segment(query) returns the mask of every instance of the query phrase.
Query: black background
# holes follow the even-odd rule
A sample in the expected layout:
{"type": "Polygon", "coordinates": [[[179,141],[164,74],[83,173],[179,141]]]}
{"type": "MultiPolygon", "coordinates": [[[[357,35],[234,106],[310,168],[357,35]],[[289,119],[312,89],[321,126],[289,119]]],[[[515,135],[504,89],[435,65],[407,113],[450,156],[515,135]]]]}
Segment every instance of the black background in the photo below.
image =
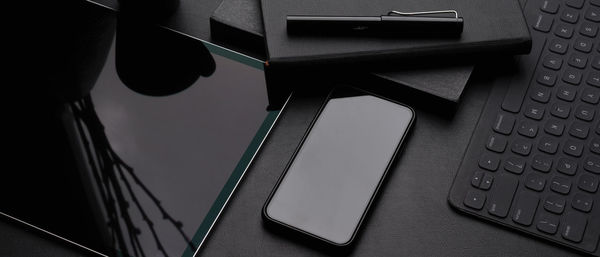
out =
{"type": "MultiPolygon", "coordinates": [[[[460,104],[451,110],[432,101],[399,96],[398,99],[412,106],[417,112],[415,125],[404,150],[390,176],[361,233],[355,254],[365,253],[369,256],[399,255],[404,256],[567,256],[576,254],[563,248],[462,215],[451,209],[445,199],[491,86],[490,75],[481,69],[477,70],[460,104]]],[[[322,254],[316,250],[265,230],[260,215],[262,205],[325,96],[324,92],[314,95],[298,93],[290,102],[234,196],[200,252],[202,256],[279,256],[283,254],[313,256],[322,254]]],[[[22,165],[41,173],[53,169],[70,169],[71,160],[64,160],[62,156],[69,156],[59,122],[55,120],[55,103],[44,88],[44,81],[36,80],[29,74],[20,79],[15,93],[8,94],[14,100],[5,102],[10,106],[17,103],[20,108],[5,109],[9,131],[4,134],[5,147],[13,151],[5,158],[6,168],[1,172],[16,172],[22,165]]],[[[85,256],[90,254],[3,218],[0,224],[0,256],[85,256]]],[[[169,26],[203,39],[209,39],[208,18],[220,0],[199,1],[195,0],[183,0],[178,13],[167,22],[169,26]]],[[[49,208],[42,216],[52,213],[57,208],[49,208]]],[[[28,196],[32,204],[38,204],[33,196],[28,196]]],[[[54,16],[56,9],[44,10],[54,16]]],[[[11,194],[3,189],[2,194],[11,194]]],[[[41,180],[37,186],[44,186],[41,180]]]]}

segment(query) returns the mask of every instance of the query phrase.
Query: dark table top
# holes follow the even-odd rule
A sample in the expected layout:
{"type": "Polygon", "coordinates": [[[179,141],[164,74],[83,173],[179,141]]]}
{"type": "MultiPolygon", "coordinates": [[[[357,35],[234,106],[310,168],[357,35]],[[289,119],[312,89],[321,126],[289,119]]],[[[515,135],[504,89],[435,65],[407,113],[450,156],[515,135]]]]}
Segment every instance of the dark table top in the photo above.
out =
{"type": "MultiPolygon", "coordinates": [[[[476,70],[461,103],[452,108],[422,99],[412,99],[408,96],[396,98],[410,105],[416,110],[416,122],[402,154],[393,169],[372,213],[368,219],[352,254],[356,256],[387,256],[391,255],[410,256],[569,256],[575,254],[560,247],[462,215],[451,208],[446,200],[450,186],[486,99],[493,80],[486,71],[476,70]],[[401,222],[390,223],[390,219],[401,222]]],[[[260,210],[267,196],[325,97],[325,93],[296,92],[289,101],[253,163],[199,252],[200,256],[318,256],[324,253],[264,230],[260,216],[260,210]]],[[[86,256],[90,253],[51,238],[39,232],[3,218],[0,222],[0,237],[2,241],[0,256],[86,256]]],[[[208,18],[220,0],[182,0],[176,15],[166,22],[167,27],[210,42],[208,18]]],[[[106,0],[96,1],[110,7],[117,7],[116,1],[106,0]]]]}
{"type": "MultiPolygon", "coordinates": [[[[487,76],[476,76],[472,80],[464,98],[454,111],[444,112],[443,107],[430,102],[413,99],[409,96],[396,98],[416,109],[416,121],[412,132],[375,205],[350,256],[569,256],[574,254],[562,248],[463,215],[452,209],[446,200],[452,182],[488,94],[491,83],[487,76]]],[[[327,256],[327,254],[274,233],[263,226],[260,210],[286,164],[324,98],[323,94],[314,96],[297,95],[293,97],[283,111],[275,128],[234,195],[200,251],[200,256],[327,256]]]]}

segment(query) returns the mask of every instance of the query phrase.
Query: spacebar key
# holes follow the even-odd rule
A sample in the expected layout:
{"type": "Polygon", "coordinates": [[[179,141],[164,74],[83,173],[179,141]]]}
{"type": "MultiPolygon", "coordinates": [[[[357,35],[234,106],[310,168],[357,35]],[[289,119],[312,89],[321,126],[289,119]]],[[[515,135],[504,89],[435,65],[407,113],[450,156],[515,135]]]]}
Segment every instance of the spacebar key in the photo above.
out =
{"type": "Polygon", "coordinates": [[[544,38],[544,41],[535,42],[532,46],[530,54],[520,58],[518,65],[518,71],[509,83],[507,92],[501,106],[503,110],[510,112],[517,113],[519,112],[525,95],[526,95],[532,77],[535,76],[534,71],[537,65],[539,56],[545,45],[546,41],[544,38]]]}
{"type": "Polygon", "coordinates": [[[496,177],[492,188],[489,194],[488,211],[492,215],[504,218],[507,216],[509,210],[518,185],[518,180],[514,178],[509,175],[504,174],[496,177]]]}

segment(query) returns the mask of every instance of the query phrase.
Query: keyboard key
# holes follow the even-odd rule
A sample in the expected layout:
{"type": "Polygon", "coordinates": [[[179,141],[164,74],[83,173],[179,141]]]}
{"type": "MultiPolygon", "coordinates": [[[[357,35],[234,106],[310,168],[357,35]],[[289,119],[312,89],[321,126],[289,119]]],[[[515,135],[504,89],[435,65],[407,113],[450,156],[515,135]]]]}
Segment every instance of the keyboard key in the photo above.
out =
{"type": "Polygon", "coordinates": [[[575,85],[579,85],[581,81],[582,75],[583,74],[579,71],[574,69],[568,68],[564,71],[562,79],[566,82],[575,85]]]}
{"type": "Polygon", "coordinates": [[[573,35],[574,30],[572,26],[565,23],[558,23],[554,30],[554,34],[559,37],[567,39],[570,39],[573,35]]]}
{"type": "Polygon", "coordinates": [[[525,186],[530,189],[536,191],[543,191],[543,190],[545,186],[545,179],[540,175],[536,173],[529,173],[526,177],[526,179],[525,186]]]}
{"type": "Polygon", "coordinates": [[[581,9],[582,8],[584,4],[584,0],[567,0],[566,3],[566,5],[577,9],[581,9]]]}
{"type": "Polygon", "coordinates": [[[566,203],[565,199],[557,195],[552,194],[547,197],[544,201],[544,209],[550,212],[557,214],[561,214],[563,211],[566,203]]]}
{"type": "Polygon", "coordinates": [[[513,151],[512,152],[525,156],[529,155],[529,154],[531,150],[531,142],[519,138],[514,141],[511,150],[513,151]]]}
{"type": "Polygon", "coordinates": [[[504,169],[508,171],[516,174],[520,174],[523,172],[525,165],[525,160],[522,159],[517,157],[508,157],[504,163],[504,169]]]}
{"type": "Polygon", "coordinates": [[[590,151],[597,154],[600,154],[600,138],[596,137],[591,140],[590,147],[590,151]]]}
{"type": "Polygon", "coordinates": [[[491,171],[495,171],[497,170],[499,166],[500,160],[496,155],[488,154],[487,153],[482,155],[479,161],[479,167],[491,171]]]}
{"type": "Polygon", "coordinates": [[[595,132],[600,135],[600,123],[599,121],[596,125],[595,132]]]}
{"type": "Polygon", "coordinates": [[[594,117],[595,113],[595,111],[593,108],[586,105],[581,105],[577,107],[575,111],[575,116],[580,119],[583,120],[588,121],[592,121],[594,117]]]}
{"type": "Polygon", "coordinates": [[[500,153],[504,152],[505,149],[507,144],[507,140],[505,138],[498,135],[491,135],[489,138],[487,143],[486,146],[489,150],[500,153]]]}
{"type": "Polygon", "coordinates": [[[572,203],[572,207],[577,210],[584,212],[588,212],[592,209],[593,203],[593,199],[589,196],[585,194],[581,193],[576,193],[573,197],[572,203]]]}
{"type": "Polygon", "coordinates": [[[592,71],[593,72],[590,72],[587,79],[587,83],[592,86],[594,86],[600,88],[600,72],[596,72],[592,71]]]}
{"type": "Polygon", "coordinates": [[[554,119],[550,119],[545,123],[544,130],[545,132],[549,134],[557,136],[561,136],[563,134],[564,128],[564,123],[563,123],[558,120],[554,119]]]}
{"type": "Polygon", "coordinates": [[[568,139],[565,143],[564,147],[563,148],[563,152],[569,155],[576,157],[580,157],[583,151],[583,147],[584,147],[582,143],[575,141],[571,139],[568,139]]]}
{"type": "Polygon", "coordinates": [[[538,149],[543,152],[551,154],[553,154],[557,152],[557,149],[559,144],[557,140],[557,139],[552,138],[547,136],[545,136],[541,138],[538,144],[538,149]]]}
{"type": "Polygon", "coordinates": [[[589,174],[583,173],[579,178],[578,183],[578,187],[582,190],[592,193],[594,193],[597,191],[599,182],[597,178],[589,174]]]}
{"type": "Polygon", "coordinates": [[[576,96],[576,92],[577,92],[575,87],[571,86],[563,85],[565,86],[560,86],[557,93],[557,97],[562,100],[570,102],[574,100],[576,96]]]}
{"type": "Polygon", "coordinates": [[[537,154],[533,156],[532,167],[534,169],[538,171],[546,173],[550,171],[553,162],[552,158],[545,156],[541,154],[537,154]]]}
{"type": "Polygon", "coordinates": [[[536,228],[541,231],[552,235],[556,233],[559,225],[559,219],[557,216],[546,213],[541,213],[538,220],[536,228]]]}
{"type": "Polygon", "coordinates": [[[556,76],[554,73],[547,70],[540,70],[538,74],[537,81],[538,83],[551,87],[556,83],[556,76]]]}
{"type": "Polygon", "coordinates": [[[537,86],[535,86],[531,91],[530,96],[532,100],[542,103],[546,103],[549,101],[550,97],[550,89],[545,87],[537,86]]]}
{"type": "Polygon", "coordinates": [[[494,123],[493,129],[497,132],[502,134],[509,135],[512,131],[515,122],[515,118],[511,115],[501,113],[497,115],[496,120],[494,123]]]}
{"type": "Polygon", "coordinates": [[[588,22],[583,22],[581,25],[580,30],[580,34],[586,36],[594,38],[597,34],[598,28],[598,26],[592,23],[588,22]]]}
{"type": "Polygon", "coordinates": [[[493,177],[491,175],[487,174],[486,174],[483,179],[480,186],[480,189],[485,190],[487,190],[491,188],[493,181],[493,177]]]}
{"type": "Polygon", "coordinates": [[[581,100],[588,103],[592,104],[596,104],[599,102],[600,98],[600,90],[591,88],[585,88],[581,96],[581,100]]]}
{"type": "Polygon", "coordinates": [[[560,18],[563,21],[573,24],[577,23],[579,16],[579,15],[578,11],[570,8],[564,8],[562,12],[560,18]]]}
{"type": "Polygon", "coordinates": [[[558,70],[561,68],[563,60],[558,57],[559,56],[553,55],[548,55],[544,58],[543,62],[543,66],[550,69],[554,70],[558,70]]]}
{"type": "Polygon", "coordinates": [[[582,37],[578,37],[575,41],[574,46],[575,49],[581,52],[587,53],[591,52],[593,44],[591,40],[587,38],[582,37]]]}
{"type": "Polygon", "coordinates": [[[562,54],[566,53],[568,49],[568,45],[567,41],[562,40],[558,39],[553,39],[550,44],[549,49],[550,51],[558,54],[562,54]]]}
{"type": "Polygon", "coordinates": [[[583,69],[586,67],[587,63],[587,57],[584,56],[584,55],[576,53],[572,53],[574,54],[571,54],[568,62],[570,66],[578,68],[583,69]]]}
{"type": "Polygon", "coordinates": [[[586,11],[584,16],[585,16],[586,19],[595,22],[600,22],[600,9],[595,7],[589,7],[586,11]]]}
{"type": "Polygon", "coordinates": [[[595,56],[592,60],[592,64],[591,62],[592,67],[598,70],[600,70],[600,56],[595,56]]]}
{"type": "MultiPolygon", "coordinates": [[[[522,66],[517,76],[512,78],[501,105],[501,108],[506,111],[514,113],[518,113],[521,109],[523,102],[532,79],[532,74],[534,74],[534,70],[536,69],[536,65],[528,65],[524,62],[520,62],[522,66]]],[[[541,54],[546,43],[545,44],[546,39],[544,39],[538,43],[532,45],[531,51],[528,56],[535,56],[537,63],[537,56],[541,54]]]]}
{"type": "Polygon", "coordinates": [[[562,237],[573,242],[579,243],[582,240],[584,232],[586,228],[587,222],[587,218],[584,214],[574,211],[566,213],[561,222],[562,224],[562,237]]]}
{"type": "Polygon", "coordinates": [[[574,161],[574,160],[566,158],[560,158],[557,165],[557,170],[562,173],[568,175],[573,175],[576,173],[577,169],[577,162],[574,161]]]}
{"type": "Polygon", "coordinates": [[[486,198],[485,194],[482,192],[474,190],[470,190],[467,194],[463,203],[467,206],[471,208],[479,210],[482,209],[484,204],[485,204],[486,198]]]}
{"type": "Polygon", "coordinates": [[[555,176],[552,180],[550,186],[551,190],[558,193],[565,194],[565,195],[569,193],[570,192],[571,184],[570,180],[566,178],[562,177],[555,176]]]}
{"type": "Polygon", "coordinates": [[[556,117],[565,119],[569,116],[570,112],[570,106],[566,104],[558,102],[560,103],[557,103],[553,104],[551,111],[551,114],[556,117]]]}
{"type": "Polygon", "coordinates": [[[559,8],[559,2],[555,0],[544,0],[540,8],[543,11],[547,13],[554,14],[556,14],[559,8]]]}
{"type": "Polygon", "coordinates": [[[572,123],[569,130],[569,134],[573,136],[578,138],[583,139],[587,138],[589,132],[589,128],[585,124],[581,122],[576,121],[572,123]]]}
{"type": "Polygon", "coordinates": [[[524,120],[526,121],[522,121],[519,126],[517,132],[521,135],[532,138],[536,136],[537,134],[538,128],[537,124],[528,120],[524,120]]]}
{"type": "Polygon", "coordinates": [[[553,19],[552,17],[547,15],[539,14],[533,27],[534,29],[539,31],[542,32],[549,32],[551,29],[553,23],[553,19]]]}
{"type": "Polygon", "coordinates": [[[479,188],[480,185],[482,180],[483,180],[484,172],[482,171],[476,171],[473,177],[472,178],[471,183],[473,187],[478,188],[479,188]]]}
{"type": "Polygon", "coordinates": [[[538,105],[530,104],[532,105],[527,106],[526,110],[524,111],[525,116],[536,120],[541,120],[544,114],[544,108],[538,105]]]}
{"type": "Polygon", "coordinates": [[[489,196],[488,212],[492,215],[503,218],[507,216],[512,202],[512,200],[518,185],[518,180],[509,176],[501,175],[495,178],[494,184],[488,196],[489,196]]]}
{"type": "Polygon", "coordinates": [[[522,191],[517,194],[516,201],[513,208],[513,213],[512,217],[513,221],[524,226],[528,226],[532,224],[539,201],[539,197],[535,194],[529,191],[522,191]]]}
{"type": "Polygon", "coordinates": [[[586,158],[583,165],[584,169],[588,171],[596,174],[600,174],[600,159],[595,157],[594,157],[591,156],[586,158]]]}

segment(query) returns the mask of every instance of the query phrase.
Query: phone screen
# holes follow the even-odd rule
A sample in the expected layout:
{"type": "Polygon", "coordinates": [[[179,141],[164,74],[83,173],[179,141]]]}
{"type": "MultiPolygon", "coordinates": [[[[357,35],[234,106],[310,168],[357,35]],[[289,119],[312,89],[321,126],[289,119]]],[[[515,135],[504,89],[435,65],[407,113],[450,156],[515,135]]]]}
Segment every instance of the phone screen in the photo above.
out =
{"type": "Polygon", "coordinates": [[[324,240],[335,245],[346,245],[351,242],[401,143],[412,122],[414,114],[410,108],[372,95],[351,93],[342,92],[333,92],[321,111],[287,169],[264,209],[264,214],[268,219],[324,240]]]}

